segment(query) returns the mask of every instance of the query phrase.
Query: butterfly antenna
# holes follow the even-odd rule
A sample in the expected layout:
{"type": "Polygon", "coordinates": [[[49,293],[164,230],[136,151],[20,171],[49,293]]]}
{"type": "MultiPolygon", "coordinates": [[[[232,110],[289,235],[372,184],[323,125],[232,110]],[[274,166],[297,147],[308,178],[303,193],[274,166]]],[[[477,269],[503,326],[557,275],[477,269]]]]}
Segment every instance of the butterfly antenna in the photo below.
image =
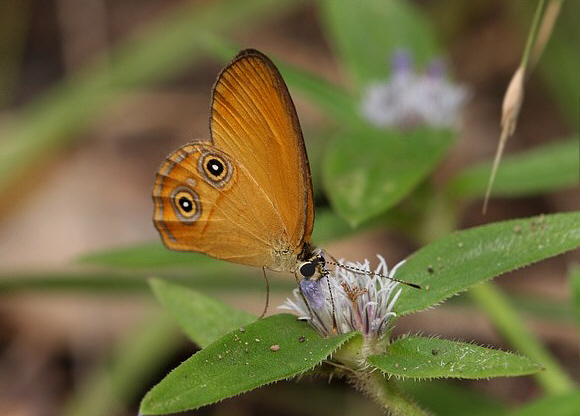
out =
{"type": "Polygon", "coordinates": [[[326,277],[327,284],[329,292],[332,308],[333,331],[335,334],[338,333],[337,321],[336,316],[336,312],[333,294],[330,283],[329,277],[329,273],[327,273],[325,277],[326,277]]]}
{"type": "Polygon", "coordinates": [[[405,281],[389,276],[382,275],[382,274],[347,265],[340,263],[333,258],[334,261],[327,261],[327,265],[328,264],[334,265],[345,269],[350,270],[356,273],[363,273],[368,275],[372,275],[389,279],[396,282],[418,289],[422,289],[421,285],[405,281]]]}
{"type": "Polygon", "coordinates": [[[269,283],[265,269],[265,267],[262,267],[263,273],[264,278],[266,283],[266,299],[265,303],[264,308],[259,318],[260,319],[264,317],[267,311],[269,304],[269,283]]]}

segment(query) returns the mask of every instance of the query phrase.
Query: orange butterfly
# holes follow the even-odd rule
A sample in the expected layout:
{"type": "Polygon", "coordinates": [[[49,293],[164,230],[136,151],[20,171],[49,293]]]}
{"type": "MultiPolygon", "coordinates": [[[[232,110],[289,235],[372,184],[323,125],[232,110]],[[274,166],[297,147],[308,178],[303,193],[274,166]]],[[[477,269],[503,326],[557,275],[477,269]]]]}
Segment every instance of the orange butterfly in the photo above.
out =
{"type": "Polygon", "coordinates": [[[154,223],[165,245],[170,249],[200,252],[232,262],[294,273],[298,279],[318,279],[326,274],[324,252],[310,244],[314,215],[311,176],[305,146],[295,108],[285,83],[272,61],[259,51],[248,49],[240,52],[220,73],[212,90],[210,121],[210,139],[198,139],[177,149],[165,161],[158,170],[153,189],[154,223]]]}

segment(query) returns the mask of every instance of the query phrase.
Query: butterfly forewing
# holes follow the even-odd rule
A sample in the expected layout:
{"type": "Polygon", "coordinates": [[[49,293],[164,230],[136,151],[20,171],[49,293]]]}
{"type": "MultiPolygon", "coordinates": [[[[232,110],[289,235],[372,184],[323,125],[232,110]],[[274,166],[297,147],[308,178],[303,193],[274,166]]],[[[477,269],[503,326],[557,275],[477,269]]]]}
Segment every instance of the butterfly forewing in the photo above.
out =
{"type": "Polygon", "coordinates": [[[284,226],[283,238],[292,248],[299,247],[304,240],[309,241],[312,227],[314,213],[310,172],[303,139],[295,109],[283,79],[274,65],[267,57],[256,51],[248,50],[243,52],[222,71],[214,87],[210,122],[213,142],[217,146],[236,157],[237,161],[248,169],[256,183],[268,197],[284,226]]]}

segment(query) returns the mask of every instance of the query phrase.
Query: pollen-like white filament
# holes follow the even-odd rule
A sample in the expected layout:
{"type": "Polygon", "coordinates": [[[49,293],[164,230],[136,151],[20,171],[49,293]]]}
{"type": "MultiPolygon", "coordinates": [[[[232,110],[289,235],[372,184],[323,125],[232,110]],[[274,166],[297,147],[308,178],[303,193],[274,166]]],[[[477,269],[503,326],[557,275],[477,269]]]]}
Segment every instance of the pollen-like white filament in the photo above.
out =
{"type": "Polygon", "coordinates": [[[299,287],[293,291],[294,299],[289,298],[278,308],[290,310],[297,314],[299,318],[308,321],[322,336],[329,336],[338,333],[360,332],[366,338],[380,339],[391,328],[392,320],[397,314],[392,310],[402,290],[397,288],[399,283],[392,280],[400,263],[389,272],[383,256],[377,255],[379,263],[376,269],[371,271],[368,259],[364,263],[340,262],[329,275],[316,281],[312,280],[302,280],[299,287]],[[336,328],[333,327],[336,319],[336,328]]]}

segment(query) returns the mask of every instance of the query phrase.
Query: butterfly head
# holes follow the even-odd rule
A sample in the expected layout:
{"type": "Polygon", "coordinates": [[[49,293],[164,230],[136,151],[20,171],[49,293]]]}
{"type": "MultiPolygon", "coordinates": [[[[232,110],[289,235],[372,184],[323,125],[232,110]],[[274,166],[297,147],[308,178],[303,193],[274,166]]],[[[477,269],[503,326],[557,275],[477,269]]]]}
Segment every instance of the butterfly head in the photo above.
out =
{"type": "Polygon", "coordinates": [[[325,254],[324,250],[316,248],[306,244],[301,254],[299,255],[295,273],[298,280],[318,280],[327,275],[325,254]]]}

